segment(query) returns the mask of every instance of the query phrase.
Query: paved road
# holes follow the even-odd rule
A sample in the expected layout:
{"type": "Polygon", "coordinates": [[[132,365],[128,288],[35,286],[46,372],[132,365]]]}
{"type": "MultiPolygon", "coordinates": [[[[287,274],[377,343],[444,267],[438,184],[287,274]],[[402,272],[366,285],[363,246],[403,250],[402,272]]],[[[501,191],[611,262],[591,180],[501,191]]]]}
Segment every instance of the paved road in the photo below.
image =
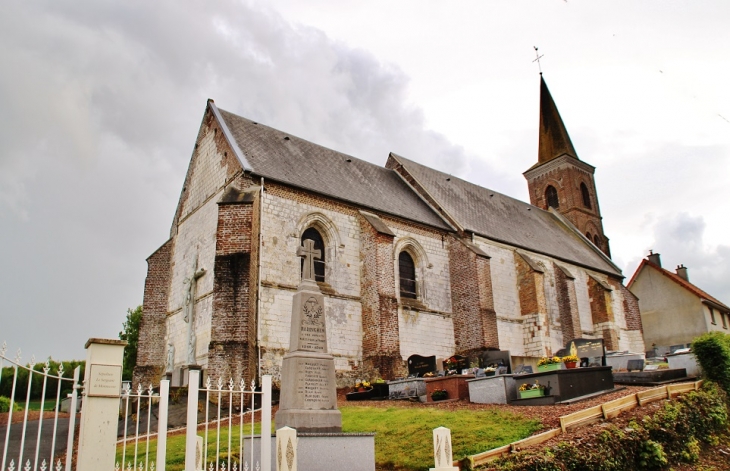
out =
{"type": "MultiPolygon", "coordinates": [[[[15,470],[19,469],[18,462],[23,428],[21,423],[11,424],[8,446],[8,451],[6,463],[6,468],[12,459],[15,463],[15,470]]],[[[22,459],[24,463],[30,458],[31,468],[34,463],[39,421],[29,421],[26,426],[25,439],[22,459]]],[[[43,419],[41,441],[39,449],[39,470],[40,464],[44,459],[49,463],[53,439],[53,419],[43,419]]],[[[59,418],[56,434],[56,441],[54,453],[57,456],[65,453],[67,442],[69,422],[69,418],[59,418]]],[[[5,440],[8,426],[2,425],[0,429],[0,460],[5,447],[5,440]]]]}

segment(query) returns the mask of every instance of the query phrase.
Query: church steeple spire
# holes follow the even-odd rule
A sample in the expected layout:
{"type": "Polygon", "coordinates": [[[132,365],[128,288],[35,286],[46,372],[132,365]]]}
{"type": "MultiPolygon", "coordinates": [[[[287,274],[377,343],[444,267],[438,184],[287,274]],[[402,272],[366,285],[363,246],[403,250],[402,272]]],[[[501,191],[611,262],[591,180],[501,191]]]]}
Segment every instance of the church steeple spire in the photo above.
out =
{"type": "Polygon", "coordinates": [[[549,161],[562,155],[568,155],[577,159],[577,155],[561,117],[542,75],[540,73],[540,112],[539,135],[538,165],[549,161]]]}
{"type": "Polygon", "coordinates": [[[540,79],[540,118],[538,162],[523,174],[527,180],[531,204],[547,210],[551,207],[565,216],[588,239],[610,257],[609,239],[604,235],[594,177],[595,167],[579,159],[553,99],[541,74],[540,79]]]}

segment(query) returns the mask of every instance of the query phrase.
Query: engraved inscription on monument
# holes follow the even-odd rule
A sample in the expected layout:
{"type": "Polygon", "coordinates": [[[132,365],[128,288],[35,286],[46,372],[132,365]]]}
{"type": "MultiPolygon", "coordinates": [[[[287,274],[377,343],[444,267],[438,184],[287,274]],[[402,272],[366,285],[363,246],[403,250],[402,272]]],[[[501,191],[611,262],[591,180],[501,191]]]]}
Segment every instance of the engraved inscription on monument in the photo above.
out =
{"type": "Polygon", "coordinates": [[[87,388],[87,395],[94,397],[120,397],[121,393],[121,373],[122,367],[117,365],[106,365],[92,364],[90,367],[90,373],[87,388]]]}
{"type": "Polygon", "coordinates": [[[332,407],[332,402],[329,389],[328,374],[331,367],[326,360],[307,359],[297,365],[298,372],[297,383],[297,394],[304,398],[304,409],[327,409],[332,407]]]}
{"type": "Polygon", "coordinates": [[[326,353],[326,332],[324,322],[323,307],[320,303],[317,297],[311,296],[302,304],[302,321],[300,325],[299,338],[299,350],[318,352],[326,353]]]}

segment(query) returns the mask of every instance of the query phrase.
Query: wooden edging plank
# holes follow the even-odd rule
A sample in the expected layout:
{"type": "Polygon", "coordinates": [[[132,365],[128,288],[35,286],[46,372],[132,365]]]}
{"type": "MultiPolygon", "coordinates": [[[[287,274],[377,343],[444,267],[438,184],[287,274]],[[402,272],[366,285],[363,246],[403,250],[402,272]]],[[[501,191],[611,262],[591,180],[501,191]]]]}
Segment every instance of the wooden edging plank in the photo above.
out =
{"type": "Polygon", "coordinates": [[[695,383],[679,383],[677,384],[672,384],[667,386],[668,395],[671,396],[695,390],[695,383]]]}
{"type": "Polygon", "coordinates": [[[478,466],[494,460],[510,452],[513,445],[510,444],[500,447],[481,453],[474,455],[468,457],[469,462],[472,469],[476,466],[478,466]]]}
{"type": "Polygon", "coordinates": [[[555,428],[539,434],[531,436],[522,440],[511,443],[512,451],[516,452],[533,445],[541,444],[561,434],[562,430],[559,428],[555,428]]]}
{"type": "Polygon", "coordinates": [[[616,417],[621,413],[625,411],[630,410],[638,406],[638,399],[635,393],[631,395],[607,402],[602,405],[603,415],[604,419],[610,419],[616,417]]]}
{"type": "Polygon", "coordinates": [[[582,424],[587,424],[599,420],[603,417],[603,412],[602,407],[599,405],[560,417],[561,430],[564,432],[570,427],[582,424]]]}
{"type": "Polygon", "coordinates": [[[642,406],[649,403],[668,398],[668,391],[666,386],[656,388],[640,392],[636,394],[639,402],[639,405],[642,406]]]}

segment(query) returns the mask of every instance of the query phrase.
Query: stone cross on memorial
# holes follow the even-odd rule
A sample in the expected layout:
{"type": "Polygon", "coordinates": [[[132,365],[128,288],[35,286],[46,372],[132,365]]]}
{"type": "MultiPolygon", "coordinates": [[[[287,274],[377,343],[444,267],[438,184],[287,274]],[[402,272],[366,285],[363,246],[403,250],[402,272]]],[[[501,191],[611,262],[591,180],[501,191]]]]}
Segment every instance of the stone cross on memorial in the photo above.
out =
{"type": "Polygon", "coordinates": [[[303,258],[303,265],[302,280],[314,280],[314,258],[321,259],[321,251],[317,249],[314,249],[314,240],[307,239],[303,241],[304,247],[299,247],[297,251],[297,255],[303,258]]]}
{"type": "Polygon", "coordinates": [[[187,331],[186,360],[188,365],[196,365],[196,338],[194,325],[195,321],[195,302],[197,287],[197,282],[206,272],[205,268],[198,270],[198,257],[196,256],[191,272],[191,276],[184,279],[183,283],[187,286],[185,290],[185,295],[183,307],[183,320],[187,325],[187,331]]]}

